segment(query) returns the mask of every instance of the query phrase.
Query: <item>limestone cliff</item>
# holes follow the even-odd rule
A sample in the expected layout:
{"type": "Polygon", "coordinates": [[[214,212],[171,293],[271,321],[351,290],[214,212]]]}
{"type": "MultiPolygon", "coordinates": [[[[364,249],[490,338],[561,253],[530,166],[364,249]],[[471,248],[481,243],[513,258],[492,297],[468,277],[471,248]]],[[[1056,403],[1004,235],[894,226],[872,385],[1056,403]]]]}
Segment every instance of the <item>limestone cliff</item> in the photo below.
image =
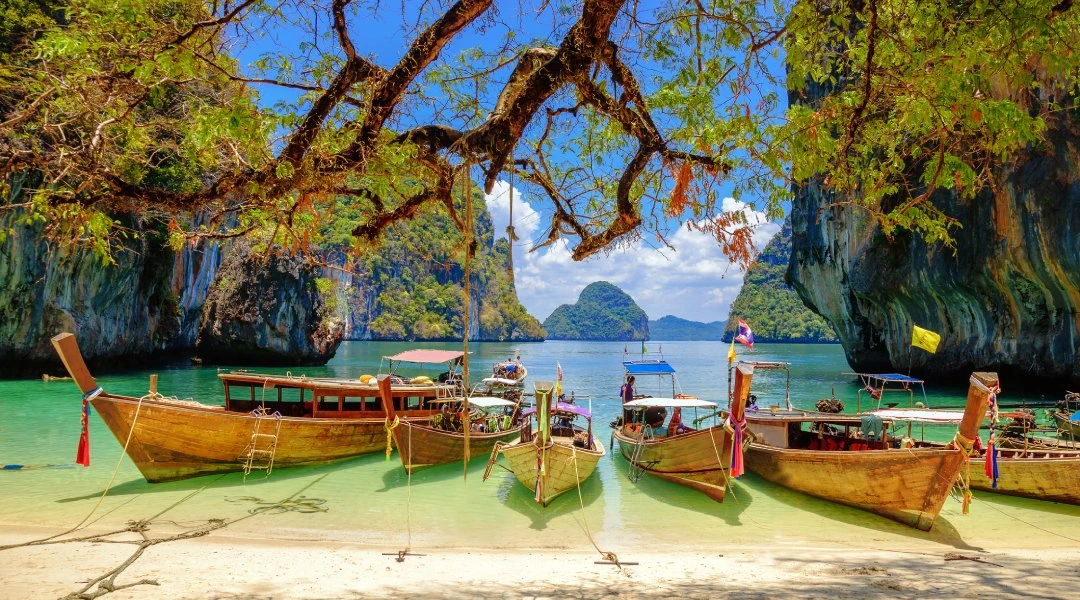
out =
{"type": "MultiPolygon", "coordinates": [[[[384,235],[377,246],[363,249],[358,255],[347,255],[343,248],[329,254],[328,262],[345,267],[341,270],[327,270],[326,275],[340,282],[340,298],[345,309],[347,339],[368,340],[423,340],[460,341],[463,335],[464,309],[464,259],[462,234],[442,210],[433,210],[415,216],[411,221],[392,226],[384,235]]],[[[475,249],[470,260],[469,339],[485,341],[543,341],[545,333],[538,320],[530,315],[519,302],[512,274],[508,269],[509,248],[505,239],[495,240],[490,215],[478,197],[474,203],[474,233],[475,249]]]]}
{"type": "MultiPolygon", "coordinates": [[[[342,339],[345,324],[334,316],[335,309],[317,287],[320,268],[301,255],[292,256],[281,252],[255,253],[248,241],[235,243],[223,261],[204,308],[195,350],[203,361],[232,364],[325,364],[334,354],[342,339]]],[[[326,295],[333,299],[333,293],[328,291],[326,295]]]]}
{"type": "MultiPolygon", "coordinates": [[[[218,245],[205,242],[176,254],[164,244],[164,226],[128,216],[120,217],[133,234],[115,242],[111,252],[116,265],[107,265],[85,248],[74,248],[45,235],[45,223],[23,224],[23,213],[17,209],[0,212],[0,276],[0,377],[38,376],[43,372],[59,372],[63,369],[48,340],[61,330],[74,332],[91,369],[128,367],[148,360],[154,355],[193,347],[205,290],[197,284],[212,279],[218,262],[218,245]]],[[[13,179],[11,204],[21,202],[23,185],[37,186],[23,177],[13,179]]]]}
{"type": "Polygon", "coordinates": [[[959,383],[973,370],[994,370],[1022,385],[1074,383],[1080,381],[1080,129],[1075,111],[1051,125],[1048,144],[998,169],[1005,184],[995,191],[985,190],[970,203],[940,191],[934,194],[933,203],[963,225],[956,236],[956,252],[901,233],[889,241],[864,213],[829,205],[831,197],[812,182],[796,193],[792,211],[793,251],[788,277],[806,303],[831,323],[844,347],[849,362],[856,370],[907,370],[909,354],[914,374],[959,383]],[[942,340],[936,355],[910,348],[912,324],[941,333],[942,340]]]}

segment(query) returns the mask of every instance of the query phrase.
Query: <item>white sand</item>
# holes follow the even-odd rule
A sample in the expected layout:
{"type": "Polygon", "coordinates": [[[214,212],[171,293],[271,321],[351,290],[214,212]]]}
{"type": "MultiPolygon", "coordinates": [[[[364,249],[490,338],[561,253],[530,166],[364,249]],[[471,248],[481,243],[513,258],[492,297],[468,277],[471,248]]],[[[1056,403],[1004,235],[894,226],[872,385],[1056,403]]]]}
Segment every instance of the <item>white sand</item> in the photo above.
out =
{"type": "MultiPolygon", "coordinates": [[[[1080,583],[1080,549],[957,551],[936,546],[900,551],[803,547],[760,547],[690,548],[670,552],[621,550],[619,560],[639,563],[622,567],[595,564],[601,555],[585,551],[453,549],[413,549],[424,556],[407,556],[402,563],[381,553],[399,550],[346,543],[232,538],[226,528],[202,537],[153,545],[115,580],[118,586],[151,579],[158,585],[140,585],[106,594],[106,598],[349,598],[438,597],[464,600],[477,597],[578,598],[668,597],[675,598],[873,597],[916,598],[1020,597],[1058,599],[1072,596],[1080,583]],[[973,557],[980,560],[945,560],[949,556],[973,557]]],[[[77,542],[14,548],[0,552],[0,596],[7,598],[57,598],[81,590],[86,582],[122,564],[137,547],[128,544],[77,542]]],[[[0,545],[20,543],[60,532],[43,528],[7,526],[0,530],[0,545]]],[[[138,539],[129,532],[109,539],[138,539]]],[[[168,532],[151,532],[151,537],[168,536],[168,532]]]]}

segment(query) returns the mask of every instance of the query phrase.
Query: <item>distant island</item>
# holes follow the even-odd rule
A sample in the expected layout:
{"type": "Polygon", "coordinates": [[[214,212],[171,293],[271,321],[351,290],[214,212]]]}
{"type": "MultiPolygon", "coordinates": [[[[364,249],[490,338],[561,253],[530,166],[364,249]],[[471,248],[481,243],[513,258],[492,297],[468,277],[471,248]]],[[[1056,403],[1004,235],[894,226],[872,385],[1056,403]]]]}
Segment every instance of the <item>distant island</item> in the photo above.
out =
{"type": "Polygon", "coordinates": [[[543,323],[548,339],[557,340],[632,341],[649,339],[650,332],[648,316],[629,295],[616,286],[606,281],[599,281],[590,284],[584,288],[575,304],[564,304],[555,309],[543,323]]]}
{"type": "Polygon", "coordinates": [[[754,265],[747,271],[740,293],[732,304],[727,322],[726,340],[731,338],[741,318],[751,326],[757,342],[813,343],[837,342],[838,338],[830,326],[823,318],[807,308],[794,289],[787,284],[785,277],[792,249],[790,220],[786,220],[781,229],[762,251],[754,265]]]}
{"type": "Polygon", "coordinates": [[[703,341],[724,340],[726,321],[715,321],[706,323],[684,319],[672,315],[668,315],[656,320],[649,320],[649,339],[665,341],[703,341]]]}

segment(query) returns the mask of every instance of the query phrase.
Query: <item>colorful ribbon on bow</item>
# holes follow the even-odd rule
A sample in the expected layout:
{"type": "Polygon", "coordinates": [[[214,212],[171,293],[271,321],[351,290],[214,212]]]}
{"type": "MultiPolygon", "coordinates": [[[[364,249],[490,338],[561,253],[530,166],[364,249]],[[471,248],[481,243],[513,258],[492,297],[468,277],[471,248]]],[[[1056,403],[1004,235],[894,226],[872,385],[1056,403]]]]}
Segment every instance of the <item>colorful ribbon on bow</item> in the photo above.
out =
{"type": "Polygon", "coordinates": [[[743,429],[746,423],[745,415],[741,418],[733,423],[729,414],[724,424],[724,428],[732,435],[732,445],[730,465],[731,476],[738,479],[744,472],[743,449],[743,429]]]}
{"type": "Polygon", "coordinates": [[[998,467],[998,454],[996,446],[996,427],[999,416],[996,400],[996,394],[989,395],[990,431],[985,463],[985,475],[991,480],[992,488],[996,490],[999,476],[998,467]]]}

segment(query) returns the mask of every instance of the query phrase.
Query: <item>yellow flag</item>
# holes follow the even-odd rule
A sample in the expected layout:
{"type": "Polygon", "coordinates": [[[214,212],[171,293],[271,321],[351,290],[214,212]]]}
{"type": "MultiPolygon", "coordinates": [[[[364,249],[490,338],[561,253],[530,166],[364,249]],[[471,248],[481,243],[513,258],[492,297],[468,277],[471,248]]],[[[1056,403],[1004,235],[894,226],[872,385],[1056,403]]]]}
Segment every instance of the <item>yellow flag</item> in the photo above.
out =
{"type": "Polygon", "coordinates": [[[731,346],[727,355],[729,366],[736,358],[735,348],[734,344],[735,344],[734,335],[731,344],[731,346]]]}
{"type": "Polygon", "coordinates": [[[938,333],[913,325],[912,342],[912,346],[921,348],[931,353],[935,353],[940,342],[940,336],[938,333]]]}

